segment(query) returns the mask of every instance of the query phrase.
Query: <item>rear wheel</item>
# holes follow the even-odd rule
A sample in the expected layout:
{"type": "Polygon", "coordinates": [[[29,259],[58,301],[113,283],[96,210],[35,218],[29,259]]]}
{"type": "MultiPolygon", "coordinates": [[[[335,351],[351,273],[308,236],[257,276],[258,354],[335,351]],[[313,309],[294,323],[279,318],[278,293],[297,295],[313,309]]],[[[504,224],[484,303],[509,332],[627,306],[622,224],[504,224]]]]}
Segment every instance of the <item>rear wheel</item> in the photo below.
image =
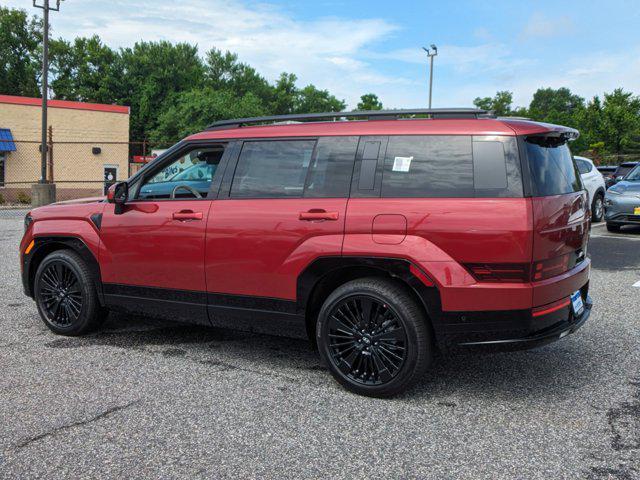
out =
{"type": "Polygon", "coordinates": [[[600,193],[596,194],[592,203],[591,209],[592,213],[592,222],[597,223],[602,221],[604,216],[604,205],[603,200],[604,202],[603,195],[600,193]]]}
{"type": "Polygon", "coordinates": [[[318,316],[317,337],[319,352],[335,379],[350,391],[367,396],[388,397],[404,391],[421,378],[431,362],[433,350],[431,335],[422,309],[401,285],[385,279],[365,278],[349,282],[335,290],[326,300],[318,316]]]}
{"type": "Polygon", "coordinates": [[[86,264],[76,253],[68,250],[61,250],[49,254],[39,265],[35,275],[34,294],[38,310],[42,319],[49,329],[58,334],[74,336],[87,333],[100,326],[109,311],[100,306],[94,281],[86,264]]]}
{"type": "Polygon", "coordinates": [[[608,223],[607,222],[606,227],[609,232],[619,232],[621,228],[621,226],[619,225],[608,223]]]}

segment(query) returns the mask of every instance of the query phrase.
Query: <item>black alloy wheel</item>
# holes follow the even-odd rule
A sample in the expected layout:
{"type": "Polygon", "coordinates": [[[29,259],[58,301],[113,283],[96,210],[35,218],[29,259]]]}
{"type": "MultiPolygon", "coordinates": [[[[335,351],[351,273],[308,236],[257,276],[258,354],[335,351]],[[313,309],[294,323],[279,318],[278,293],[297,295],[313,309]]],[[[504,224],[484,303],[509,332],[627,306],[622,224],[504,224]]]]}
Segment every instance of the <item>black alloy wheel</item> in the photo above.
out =
{"type": "Polygon", "coordinates": [[[335,306],[329,315],[329,346],[332,362],[352,381],[366,385],[380,385],[386,383],[396,375],[405,363],[407,352],[407,337],[405,329],[397,314],[385,303],[369,296],[359,295],[346,298],[335,306]]]}
{"type": "Polygon", "coordinates": [[[72,325],[79,319],[84,301],[83,296],[78,277],[74,271],[67,265],[61,261],[55,261],[48,264],[41,274],[39,295],[42,301],[42,306],[49,322],[56,327],[64,328],[72,325]]]}
{"type": "Polygon", "coordinates": [[[316,329],[316,337],[319,353],[334,378],[347,389],[358,394],[376,397],[390,397],[406,390],[420,379],[432,361],[434,347],[429,320],[423,307],[411,293],[407,286],[393,279],[381,277],[366,277],[350,281],[336,288],[325,300],[318,314],[316,329]]]}
{"type": "Polygon", "coordinates": [[[85,334],[100,326],[108,314],[108,309],[100,305],[94,277],[85,260],[72,250],[58,250],[47,255],[38,265],[34,279],[34,298],[41,317],[47,327],[55,333],[73,336],[85,334]]]}

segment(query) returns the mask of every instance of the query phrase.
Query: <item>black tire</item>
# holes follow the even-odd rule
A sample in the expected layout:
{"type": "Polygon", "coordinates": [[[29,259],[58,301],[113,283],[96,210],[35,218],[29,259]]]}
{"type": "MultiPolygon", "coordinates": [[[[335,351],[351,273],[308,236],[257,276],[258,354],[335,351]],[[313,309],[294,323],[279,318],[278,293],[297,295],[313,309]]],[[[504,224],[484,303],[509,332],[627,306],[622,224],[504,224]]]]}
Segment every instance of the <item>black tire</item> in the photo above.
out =
{"type": "Polygon", "coordinates": [[[375,397],[390,397],[406,390],[421,378],[431,363],[434,349],[428,321],[419,304],[402,285],[390,280],[378,278],[364,278],[351,281],[337,288],[325,301],[318,315],[316,339],[321,357],[336,380],[347,389],[358,394],[375,397]],[[369,322],[363,321],[368,316],[369,322]]]}
{"type": "Polygon", "coordinates": [[[621,226],[619,225],[608,223],[607,222],[606,227],[609,232],[620,232],[621,226]]]}
{"type": "Polygon", "coordinates": [[[597,193],[594,197],[591,207],[592,215],[592,223],[598,223],[602,221],[604,217],[604,197],[602,193],[597,193]]]}
{"type": "Polygon", "coordinates": [[[83,335],[96,329],[102,324],[109,311],[100,305],[94,280],[84,260],[72,250],[59,250],[48,255],[39,265],[35,275],[34,288],[34,296],[39,313],[46,326],[56,334],[71,336],[83,335]]]}

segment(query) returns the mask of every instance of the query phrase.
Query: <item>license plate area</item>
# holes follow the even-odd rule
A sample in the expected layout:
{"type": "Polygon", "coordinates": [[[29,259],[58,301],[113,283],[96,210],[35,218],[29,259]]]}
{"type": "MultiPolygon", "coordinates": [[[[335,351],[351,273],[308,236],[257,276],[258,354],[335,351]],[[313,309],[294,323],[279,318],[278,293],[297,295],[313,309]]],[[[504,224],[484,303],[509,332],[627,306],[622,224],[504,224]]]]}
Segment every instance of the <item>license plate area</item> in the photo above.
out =
{"type": "Polygon", "coordinates": [[[584,310],[584,305],[580,290],[578,290],[570,296],[572,308],[573,312],[576,317],[581,315],[584,310]]]}
{"type": "Polygon", "coordinates": [[[634,210],[634,215],[640,215],[640,207],[635,207],[634,210]]]}

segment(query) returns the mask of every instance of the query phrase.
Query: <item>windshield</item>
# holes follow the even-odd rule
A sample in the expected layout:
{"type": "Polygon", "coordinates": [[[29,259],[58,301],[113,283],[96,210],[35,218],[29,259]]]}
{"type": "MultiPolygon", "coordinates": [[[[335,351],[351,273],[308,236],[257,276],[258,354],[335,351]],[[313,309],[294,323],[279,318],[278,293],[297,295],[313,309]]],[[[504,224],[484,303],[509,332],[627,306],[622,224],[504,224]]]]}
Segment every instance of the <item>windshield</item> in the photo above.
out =
{"type": "Polygon", "coordinates": [[[537,196],[548,196],[565,194],[579,191],[583,188],[576,165],[566,142],[559,143],[545,137],[527,137],[526,142],[527,156],[534,186],[537,196]]]}
{"type": "Polygon", "coordinates": [[[640,165],[638,165],[623,179],[626,181],[640,181],[640,165]]]}

